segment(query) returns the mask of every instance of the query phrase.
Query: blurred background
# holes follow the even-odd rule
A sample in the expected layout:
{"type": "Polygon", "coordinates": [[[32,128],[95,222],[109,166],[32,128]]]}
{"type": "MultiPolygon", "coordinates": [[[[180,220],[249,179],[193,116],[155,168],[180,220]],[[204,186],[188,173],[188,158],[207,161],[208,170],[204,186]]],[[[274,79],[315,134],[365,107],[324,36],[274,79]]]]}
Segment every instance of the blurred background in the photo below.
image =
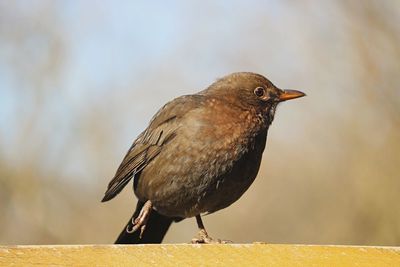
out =
{"type": "MultiPolygon", "coordinates": [[[[227,209],[203,218],[210,235],[241,243],[246,242],[381,245],[400,245],[400,1],[375,1],[119,1],[3,1],[0,5],[0,244],[63,244],[112,243],[130,217],[136,204],[131,184],[115,199],[106,203],[99,203],[108,183],[135,137],[145,128],[152,115],[166,102],[180,95],[193,93],[205,88],[217,78],[236,71],[251,71],[263,74],[279,87],[297,89],[307,92],[307,97],[280,106],[270,132],[260,172],[256,181],[240,200],[227,209]]],[[[164,242],[189,242],[197,231],[195,219],[188,219],[172,226],[164,242]]]]}

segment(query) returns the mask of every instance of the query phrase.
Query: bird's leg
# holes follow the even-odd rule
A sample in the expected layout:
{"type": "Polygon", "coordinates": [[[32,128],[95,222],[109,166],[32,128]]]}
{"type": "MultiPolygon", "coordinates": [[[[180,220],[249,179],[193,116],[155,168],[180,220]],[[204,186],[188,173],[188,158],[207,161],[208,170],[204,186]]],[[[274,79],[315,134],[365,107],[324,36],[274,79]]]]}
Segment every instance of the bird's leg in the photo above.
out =
{"type": "Polygon", "coordinates": [[[205,228],[200,215],[196,215],[196,220],[198,227],[199,231],[197,235],[197,237],[193,238],[191,242],[194,244],[205,243],[213,243],[212,240],[213,242],[212,238],[209,237],[207,232],[205,228]]]}
{"type": "Polygon", "coordinates": [[[200,215],[196,215],[196,220],[199,230],[197,237],[193,238],[191,241],[191,243],[196,244],[210,244],[215,243],[219,244],[232,243],[231,241],[216,239],[211,238],[208,234],[205,228],[200,215]]]}
{"type": "Polygon", "coordinates": [[[133,225],[131,229],[129,229],[129,224],[126,228],[126,232],[128,233],[132,233],[140,229],[140,238],[142,238],[142,236],[146,227],[146,224],[149,218],[150,214],[152,210],[152,203],[149,199],[148,201],[146,201],[141,210],[139,214],[136,218],[132,217],[132,225],[133,225]]]}

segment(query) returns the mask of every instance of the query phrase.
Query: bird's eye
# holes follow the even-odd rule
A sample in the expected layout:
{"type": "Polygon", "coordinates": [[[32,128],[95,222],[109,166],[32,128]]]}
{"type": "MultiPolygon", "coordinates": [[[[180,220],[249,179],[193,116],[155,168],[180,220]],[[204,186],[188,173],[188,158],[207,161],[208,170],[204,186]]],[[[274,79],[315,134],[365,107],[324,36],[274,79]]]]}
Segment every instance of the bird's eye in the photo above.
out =
{"type": "Polygon", "coordinates": [[[258,97],[263,97],[265,93],[265,89],[262,87],[257,87],[256,89],[255,87],[254,94],[258,97]]]}

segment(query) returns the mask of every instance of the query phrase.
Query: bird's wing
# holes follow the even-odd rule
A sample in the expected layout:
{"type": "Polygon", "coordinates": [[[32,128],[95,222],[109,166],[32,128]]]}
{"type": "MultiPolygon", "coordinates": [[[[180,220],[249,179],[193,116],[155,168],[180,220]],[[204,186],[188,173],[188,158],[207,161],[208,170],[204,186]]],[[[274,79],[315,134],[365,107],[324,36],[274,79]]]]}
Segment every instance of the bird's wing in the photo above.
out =
{"type": "Polygon", "coordinates": [[[152,119],[147,129],[138,136],[127,153],[119,167],[114,177],[110,182],[102,202],[108,201],[116,196],[136,174],[140,173],[162,150],[164,146],[176,136],[176,131],[179,127],[178,119],[185,115],[189,111],[198,107],[202,102],[203,96],[199,95],[190,95],[180,97],[168,103],[162,108],[157,113],[152,119]]]}

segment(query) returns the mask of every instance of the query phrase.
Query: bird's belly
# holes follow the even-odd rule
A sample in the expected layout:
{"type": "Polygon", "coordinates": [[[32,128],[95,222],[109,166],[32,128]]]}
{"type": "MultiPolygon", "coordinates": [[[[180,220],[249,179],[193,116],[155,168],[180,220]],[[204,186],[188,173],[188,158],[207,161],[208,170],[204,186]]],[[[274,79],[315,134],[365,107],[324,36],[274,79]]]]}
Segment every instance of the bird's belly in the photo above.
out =
{"type": "Polygon", "coordinates": [[[156,168],[147,168],[151,171],[145,171],[140,175],[138,186],[136,193],[140,200],[151,200],[155,209],[160,213],[167,216],[176,217],[191,217],[203,213],[211,213],[224,208],[230,205],[240,198],[249,187],[254,180],[258,172],[265,143],[266,136],[262,136],[261,142],[254,142],[258,145],[241,148],[241,154],[234,150],[217,150],[213,147],[198,151],[192,146],[190,151],[170,145],[171,151],[163,151],[165,156],[159,158],[167,161],[156,160],[151,163],[160,167],[156,168]],[[172,153],[170,156],[165,154],[172,153]]]}
{"type": "Polygon", "coordinates": [[[253,182],[258,172],[261,158],[261,154],[258,160],[242,159],[233,166],[232,170],[221,176],[211,183],[210,183],[208,187],[198,195],[197,203],[193,206],[192,210],[187,211],[189,216],[194,216],[200,213],[211,213],[227,207],[239,199],[250,186],[253,182]]]}

